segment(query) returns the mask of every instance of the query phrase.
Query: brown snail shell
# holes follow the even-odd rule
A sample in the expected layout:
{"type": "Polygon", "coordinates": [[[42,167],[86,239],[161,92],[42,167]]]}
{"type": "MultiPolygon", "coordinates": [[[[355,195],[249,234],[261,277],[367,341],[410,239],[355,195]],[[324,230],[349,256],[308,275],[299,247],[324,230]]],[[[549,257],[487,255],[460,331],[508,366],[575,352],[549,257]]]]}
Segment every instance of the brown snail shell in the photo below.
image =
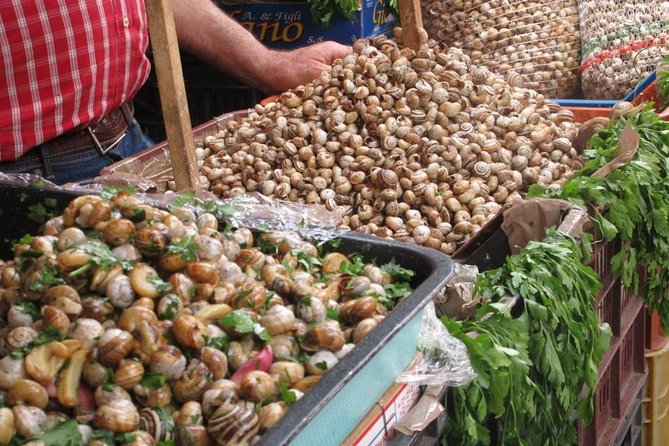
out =
{"type": "Polygon", "coordinates": [[[146,407],[162,407],[171,403],[173,395],[170,386],[166,383],[157,388],[147,387],[141,384],[136,385],[133,389],[134,396],[138,403],[146,407]]]}
{"type": "Polygon", "coordinates": [[[113,328],[106,331],[98,341],[98,360],[103,364],[109,366],[115,366],[131,352],[134,346],[134,340],[131,334],[126,331],[117,328],[113,328]]]}
{"type": "Polygon", "coordinates": [[[203,347],[205,344],[205,337],[207,334],[207,327],[203,322],[194,316],[182,313],[175,318],[172,331],[177,342],[182,346],[195,349],[203,347]]]}
{"type": "Polygon", "coordinates": [[[135,230],[135,225],[129,219],[117,219],[109,221],[102,232],[102,236],[105,242],[114,247],[123,245],[129,242],[135,230]]]}
{"type": "Polygon", "coordinates": [[[156,227],[146,227],[137,231],[134,237],[134,244],[145,257],[158,257],[166,248],[170,241],[169,233],[156,227]]]}
{"type": "Polygon", "coordinates": [[[139,384],[144,375],[144,368],[141,362],[133,360],[122,360],[119,364],[114,372],[113,378],[113,382],[124,389],[129,390],[139,384]]]}
{"type": "Polygon", "coordinates": [[[308,330],[303,337],[300,344],[304,350],[310,351],[329,350],[334,352],[340,350],[345,343],[345,338],[339,323],[333,320],[326,320],[308,330]]]}
{"type": "Polygon", "coordinates": [[[340,304],[340,312],[346,321],[352,324],[354,324],[362,320],[373,316],[377,310],[378,301],[372,296],[366,296],[359,298],[350,300],[340,304]]]}
{"type": "Polygon", "coordinates": [[[245,374],[242,378],[240,385],[241,397],[254,402],[260,402],[279,395],[279,390],[277,385],[270,375],[264,371],[255,370],[245,374]]]}
{"type": "Polygon", "coordinates": [[[274,305],[264,314],[260,320],[261,325],[263,325],[272,336],[286,333],[293,330],[295,322],[295,313],[283,305],[274,305]]]}
{"type": "Polygon", "coordinates": [[[259,424],[261,430],[266,430],[272,427],[282,418],[285,413],[287,409],[287,405],[283,401],[271,403],[263,407],[258,414],[259,424]]]}
{"type": "Polygon", "coordinates": [[[185,370],[187,362],[186,358],[178,348],[172,345],[164,345],[159,347],[157,351],[151,356],[149,369],[153,373],[158,373],[166,375],[168,381],[173,381],[181,378],[185,370]]]}
{"type": "Polygon", "coordinates": [[[128,400],[115,400],[98,408],[95,414],[95,423],[98,427],[119,433],[130,432],[136,429],[139,423],[139,414],[136,408],[132,402],[128,400]]]}
{"type": "Polygon", "coordinates": [[[187,367],[182,377],[178,380],[174,382],[173,387],[174,398],[179,402],[183,403],[187,401],[193,401],[200,400],[205,391],[211,387],[210,377],[211,373],[205,364],[199,360],[193,358],[187,367]]]}
{"type": "Polygon", "coordinates": [[[200,352],[200,359],[207,367],[211,372],[214,380],[224,379],[226,377],[228,370],[228,362],[227,357],[224,352],[211,347],[203,347],[200,352]]]}
{"type": "Polygon", "coordinates": [[[357,344],[369,334],[372,330],[378,326],[379,322],[378,318],[368,318],[358,322],[358,323],[353,330],[352,335],[351,334],[353,343],[357,344]]]}
{"type": "Polygon", "coordinates": [[[272,364],[269,369],[268,372],[276,382],[284,382],[290,385],[294,384],[300,380],[305,376],[305,369],[303,365],[297,362],[285,361],[277,361],[272,364]]]}

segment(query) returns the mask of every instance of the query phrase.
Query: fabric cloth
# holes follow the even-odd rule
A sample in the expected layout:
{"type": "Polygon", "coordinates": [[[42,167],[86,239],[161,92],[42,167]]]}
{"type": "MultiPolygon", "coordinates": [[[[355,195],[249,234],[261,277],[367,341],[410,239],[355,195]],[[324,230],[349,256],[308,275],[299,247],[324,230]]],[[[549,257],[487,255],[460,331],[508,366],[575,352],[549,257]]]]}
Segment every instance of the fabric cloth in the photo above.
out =
{"type": "MultiPolygon", "coordinates": [[[[143,134],[137,121],[133,120],[132,124],[123,139],[112,149],[103,155],[92,143],[90,148],[75,154],[64,156],[48,157],[49,169],[54,176],[49,178],[47,174],[47,169],[43,161],[35,160],[28,161],[16,160],[9,165],[0,167],[0,171],[4,173],[29,173],[43,176],[57,184],[80,181],[96,177],[103,168],[126,157],[152,146],[154,142],[143,134]]],[[[48,142],[43,145],[48,154],[48,142]]],[[[108,148],[103,145],[103,149],[108,148]]]]}
{"type": "Polygon", "coordinates": [[[148,34],[144,0],[1,0],[0,5],[0,161],[14,160],[30,149],[63,133],[88,126],[97,122],[124,103],[132,99],[148,76],[150,65],[145,53],[148,42],[148,34]]]}

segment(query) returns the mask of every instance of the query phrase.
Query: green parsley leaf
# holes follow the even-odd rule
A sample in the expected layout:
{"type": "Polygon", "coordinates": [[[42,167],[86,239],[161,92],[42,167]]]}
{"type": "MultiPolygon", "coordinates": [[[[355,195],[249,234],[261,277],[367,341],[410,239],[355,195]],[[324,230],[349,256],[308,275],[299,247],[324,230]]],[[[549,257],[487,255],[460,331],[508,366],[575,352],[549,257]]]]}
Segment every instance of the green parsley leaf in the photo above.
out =
{"type": "Polygon", "coordinates": [[[74,420],[69,420],[60,423],[40,436],[45,446],[83,446],[84,442],[78,428],[78,423],[74,420]]]}
{"type": "Polygon", "coordinates": [[[289,406],[293,405],[297,401],[297,397],[295,393],[291,391],[288,385],[284,382],[279,382],[278,386],[279,388],[282,401],[286,403],[289,406]]]}
{"type": "Polygon", "coordinates": [[[59,340],[61,338],[61,334],[58,328],[54,326],[50,326],[40,332],[30,343],[31,346],[37,346],[46,344],[55,341],[59,340]]]}
{"type": "Polygon", "coordinates": [[[54,267],[47,266],[42,270],[40,272],[37,279],[31,284],[30,289],[33,291],[38,291],[44,287],[51,287],[57,285],[64,284],[65,282],[59,275],[59,271],[54,267]]]}
{"type": "Polygon", "coordinates": [[[264,327],[253,320],[250,314],[242,310],[236,310],[219,320],[222,326],[228,328],[233,328],[238,334],[253,333],[261,339],[267,341],[271,339],[269,332],[264,327]]]}
{"type": "Polygon", "coordinates": [[[397,264],[394,258],[391,261],[381,266],[382,270],[390,275],[393,281],[403,281],[407,282],[411,280],[415,274],[415,272],[411,270],[404,268],[397,264]]]}
{"type": "Polygon", "coordinates": [[[35,303],[26,300],[22,300],[16,304],[22,313],[29,315],[33,320],[33,321],[37,321],[41,317],[40,312],[37,307],[35,303]]]}
{"type": "Polygon", "coordinates": [[[100,197],[106,200],[110,200],[111,199],[120,192],[126,192],[129,194],[134,194],[138,192],[137,188],[133,186],[120,187],[112,186],[107,186],[102,189],[100,193],[100,197]]]}
{"type": "Polygon", "coordinates": [[[193,236],[189,236],[183,237],[177,242],[171,244],[167,247],[166,251],[169,253],[175,253],[180,254],[182,259],[187,262],[193,262],[198,259],[197,254],[199,248],[199,244],[193,241],[193,236]]]}
{"type": "Polygon", "coordinates": [[[146,277],[147,282],[156,289],[156,290],[161,296],[167,293],[171,290],[171,285],[163,280],[157,275],[151,274],[146,277]]]}
{"type": "Polygon", "coordinates": [[[322,361],[315,364],[315,366],[321,370],[322,370],[324,371],[328,369],[328,365],[326,361],[322,361]]]}
{"type": "Polygon", "coordinates": [[[17,246],[26,244],[30,244],[32,242],[33,238],[30,234],[24,234],[22,238],[12,245],[12,250],[15,251],[17,246]]]}
{"type": "Polygon", "coordinates": [[[207,345],[212,348],[225,352],[227,352],[227,351],[230,341],[228,337],[224,335],[225,336],[215,337],[213,338],[208,341],[207,345]]]}
{"type": "Polygon", "coordinates": [[[166,375],[159,373],[154,373],[150,372],[145,374],[141,381],[141,385],[148,388],[158,389],[162,387],[165,383],[167,379],[166,375]]]}
{"type": "Polygon", "coordinates": [[[349,274],[355,276],[360,276],[364,274],[364,268],[365,264],[362,258],[362,255],[356,253],[348,256],[350,263],[344,262],[340,265],[340,272],[343,274],[349,274]]]}

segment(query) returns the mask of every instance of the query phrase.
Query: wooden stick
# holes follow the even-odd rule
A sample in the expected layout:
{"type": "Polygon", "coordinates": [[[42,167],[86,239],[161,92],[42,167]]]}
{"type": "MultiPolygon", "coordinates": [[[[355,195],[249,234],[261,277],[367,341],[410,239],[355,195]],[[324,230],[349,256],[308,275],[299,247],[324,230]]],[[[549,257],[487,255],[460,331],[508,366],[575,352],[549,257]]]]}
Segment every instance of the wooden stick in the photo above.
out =
{"type": "Polygon", "coordinates": [[[157,78],[161,104],[173,172],[177,191],[198,187],[198,172],[194,148],[193,136],[189,113],[173,13],[168,0],[145,0],[154,62],[157,78]]]}
{"type": "Polygon", "coordinates": [[[418,50],[420,42],[419,32],[423,29],[422,15],[420,3],[420,0],[399,0],[399,6],[400,22],[402,29],[402,34],[403,46],[418,50]]]}

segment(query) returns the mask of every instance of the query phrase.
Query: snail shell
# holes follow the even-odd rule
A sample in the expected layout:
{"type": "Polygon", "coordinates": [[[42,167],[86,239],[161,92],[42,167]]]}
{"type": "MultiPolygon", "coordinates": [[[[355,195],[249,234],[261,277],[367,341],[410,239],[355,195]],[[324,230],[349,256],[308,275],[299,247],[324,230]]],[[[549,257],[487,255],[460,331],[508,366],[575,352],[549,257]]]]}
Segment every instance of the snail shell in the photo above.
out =
{"type": "Polygon", "coordinates": [[[206,365],[199,360],[193,358],[187,367],[182,377],[173,383],[173,391],[175,399],[180,402],[193,401],[200,400],[205,391],[211,387],[211,383],[210,379],[211,373],[206,365]]]}
{"type": "Polygon", "coordinates": [[[37,407],[24,405],[17,405],[12,408],[14,422],[14,426],[18,435],[25,437],[37,436],[43,434],[46,429],[47,423],[47,415],[43,410],[37,407]]]}
{"type": "Polygon", "coordinates": [[[139,421],[138,428],[142,431],[148,432],[156,442],[165,442],[173,439],[175,430],[174,421],[168,412],[169,411],[163,410],[158,411],[148,408],[144,408],[139,413],[139,421]]]}
{"type": "Polygon", "coordinates": [[[358,322],[358,323],[353,330],[352,335],[351,334],[353,343],[357,344],[369,334],[372,330],[378,326],[379,322],[376,318],[368,318],[358,322]]]}
{"type": "Polygon", "coordinates": [[[117,385],[126,390],[129,390],[139,384],[144,375],[144,368],[141,362],[133,360],[125,360],[125,359],[120,362],[113,375],[113,382],[117,385]]]}
{"type": "Polygon", "coordinates": [[[142,228],[136,232],[134,239],[134,244],[145,257],[155,257],[160,255],[166,248],[170,241],[169,233],[154,226],[142,228]]]}
{"type": "Polygon", "coordinates": [[[194,316],[187,314],[180,314],[175,319],[172,329],[175,338],[179,344],[185,347],[197,349],[203,347],[205,344],[205,337],[207,334],[207,328],[205,324],[194,316]]]}
{"type": "Polygon", "coordinates": [[[248,444],[252,438],[256,435],[260,427],[258,417],[253,410],[244,404],[231,402],[228,402],[221,405],[209,419],[207,426],[207,430],[218,446],[239,445],[248,444]]]}
{"type": "Polygon", "coordinates": [[[269,373],[276,382],[283,382],[292,385],[302,379],[305,375],[305,369],[303,365],[297,362],[285,361],[277,361],[271,365],[268,371],[269,373]]]}
{"type": "Polygon", "coordinates": [[[8,333],[5,341],[9,350],[14,351],[22,349],[28,346],[33,339],[38,336],[38,332],[32,328],[23,326],[21,327],[17,327],[13,329],[8,333]]]}
{"type": "Polygon", "coordinates": [[[98,408],[95,414],[95,422],[98,427],[119,433],[130,432],[136,429],[139,423],[139,414],[134,404],[128,400],[114,400],[98,408]]]}
{"type": "Polygon", "coordinates": [[[200,358],[211,372],[214,380],[224,379],[227,374],[228,370],[228,362],[227,357],[224,352],[211,347],[203,347],[200,352],[200,358]]]}
{"type": "Polygon", "coordinates": [[[304,335],[300,343],[303,349],[309,351],[329,350],[334,352],[340,350],[345,343],[345,337],[338,322],[333,320],[326,320],[308,330],[304,335]]]}
{"type": "Polygon", "coordinates": [[[377,300],[372,296],[365,296],[360,298],[354,299],[344,302],[340,306],[340,311],[342,316],[349,323],[354,324],[362,320],[373,316],[377,310],[377,300]]]}
{"type": "Polygon", "coordinates": [[[135,230],[135,225],[129,219],[116,219],[111,221],[107,224],[102,232],[102,236],[105,242],[114,247],[123,245],[129,242],[135,230]]]}
{"type": "Polygon", "coordinates": [[[162,407],[172,403],[172,392],[170,386],[166,383],[157,388],[150,388],[140,384],[136,385],[133,389],[134,396],[138,403],[147,407],[162,407]]]}
{"type": "Polygon", "coordinates": [[[323,375],[338,363],[338,359],[336,355],[329,351],[320,351],[312,355],[305,364],[305,368],[306,372],[310,375],[323,375]]]}
{"type": "Polygon", "coordinates": [[[484,162],[480,161],[475,163],[472,169],[473,174],[482,178],[487,178],[489,177],[491,172],[490,165],[491,164],[484,162]]]}
{"type": "Polygon", "coordinates": [[[258,414],[259,424],[261,430],[266,430],[272,427],[282,418],[285,413],[287,409],[287,405],[283,401],[271,403],[263,407],[258,414]]]}
{"type": "Polygon", "coordinates": [[[260,321],[261,325],[263,325],[272,336],[282,334],[289,332],[293,329],[295,321],[295,313],[283,305],[274,305],[263,315],[260,321]]]}
{"type": "Polygon", "coordinates": [[[279,395],[279,389],[273,378],[267,373],[259,370],[255,370],[245,374],[242,378],[240,385],[241,396],[244,398],[254,402],[260,402],[279,395]]]}
{"type": "Polygon", "coordinates": [[[100,338],[98,341],[98,360],[103,364],[109,366],[114,366],[117,364],[131,352],[134,346],[134,340],[131,334],[123,330],[115,328],[110,328],[100,338]]]}

